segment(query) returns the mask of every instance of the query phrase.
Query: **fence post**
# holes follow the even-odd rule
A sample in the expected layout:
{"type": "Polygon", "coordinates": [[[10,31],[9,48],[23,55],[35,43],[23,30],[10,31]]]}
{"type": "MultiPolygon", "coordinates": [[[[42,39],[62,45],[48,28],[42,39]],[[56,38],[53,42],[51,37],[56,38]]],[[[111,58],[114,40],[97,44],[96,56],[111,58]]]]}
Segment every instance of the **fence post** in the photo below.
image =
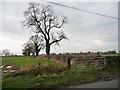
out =
{"type": "Polygon", "coordinates": [[[71,68],[70,59],[69,57],[68,59],[68,64],[69,70],[71,68]]]}
{"type": "Polygon", "coordinates": [[[104,56],[104,66],[106,69],[107,65],[106,56],[105,58],[104,56]]]}

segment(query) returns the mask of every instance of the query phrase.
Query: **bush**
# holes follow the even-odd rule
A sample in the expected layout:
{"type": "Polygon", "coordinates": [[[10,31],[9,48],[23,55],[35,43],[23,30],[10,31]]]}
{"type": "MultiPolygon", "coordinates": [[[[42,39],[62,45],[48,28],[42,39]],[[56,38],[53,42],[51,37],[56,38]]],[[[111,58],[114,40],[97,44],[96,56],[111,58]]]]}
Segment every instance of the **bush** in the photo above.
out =
{"type": "Polygon", "coordinates": [[[118,66],[120,63],[120,59],[119,61],[120,57],[120,56],[106,56],[106,67],[109,68],[116,66],[118,66]]]}

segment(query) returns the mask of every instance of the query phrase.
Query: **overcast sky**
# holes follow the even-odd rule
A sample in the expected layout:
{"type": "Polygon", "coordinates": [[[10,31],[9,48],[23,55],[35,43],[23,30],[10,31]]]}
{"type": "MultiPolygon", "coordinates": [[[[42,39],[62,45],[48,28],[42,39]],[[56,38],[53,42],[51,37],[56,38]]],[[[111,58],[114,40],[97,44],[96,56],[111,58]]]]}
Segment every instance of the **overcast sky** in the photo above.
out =
{"type": "MultiPolygon", "coordinates": [[[[50,4],[53,8],[55,13],[58,15],[66,16],[68,19],[68,24],[66,24],[60,29],[64,31],[69,39],[69,41],[65,40],[61,41],[60,46],[61,47],[52,45],[54,46],[51,47],[51,53],[55,53],[72,52],[91,51],[101,51],[114,50],[112,49],[118,50],[118,20],[116,19],[105,17],[80,11],[64,7],[54,5],[50,4]]],[[[8,49],[13,53],[17,54],[21,54],[22,52],[23,44],[27,42],[31,34],[31,32],[29,29],[25,28],[22,27],[22,25],[21,21],[23,21],[24,17],[23,18],[23,13],[28,7],[28,2],[3,2],[1,3],[2,5],[2,21],[0,24],[2,24],[2,29],[0,32],[0,44],[1,50],[4,49],[8,49]]],[[[67,5],[81,9],[88,10],[94,12],[111,16],[118,18],[118,3],[116,2],[59,2],[59,3],[67,5]]],[[[45,53],[44,49],[41,53],[45,53]]]]}

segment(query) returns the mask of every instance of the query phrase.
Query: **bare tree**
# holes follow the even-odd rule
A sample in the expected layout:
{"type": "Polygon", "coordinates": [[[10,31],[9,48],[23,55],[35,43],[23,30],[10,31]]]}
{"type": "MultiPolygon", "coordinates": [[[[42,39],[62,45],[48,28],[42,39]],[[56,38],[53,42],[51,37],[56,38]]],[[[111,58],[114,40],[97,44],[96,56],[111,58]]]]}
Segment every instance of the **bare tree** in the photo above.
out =
{"type": "Polygon", "coordinates": [[[31,36],[30,40],[33,44],[34,50],[36,54],[36,56],[38,56],[40,51],[40,50],[44,48],[43,39],[42,38],[37,35],[39,34],[32,36],[31,36]]]}
{"type": "Polygon", "coordinates": [[[2,49],[2,54],[5,56],[9,56],[10,55],[10,51],[8,49],[4,49],[3,51],[2,49]]]}
{"type": "Polygon", "coordinates": [[[35,50],[34,52],[34,47],[33,43],[32,43],[29,41],[23,45],[24,47],[24,49],[22,49],[22,54],[26,56],[30,56],[30,54],[33,54],[34,56],[35,50]]]}
{"type": "Polygon", "coordinates": [[[64,39],[67,39],[63,31],[59,31],[54,29],[58,29],[62,27],[63,25],[63,24],[67,23],[67,18],[65,17],[61,17],[55,16],[53,11],[51,7],[49,6],[51,5],[41,5],[38,3],[29,3],[29,7],[28,8],[24,13],[25,20],[23,21],[24,25],[25,26],[32,29],[33,31],[34,32],[39,34],[44,40],[45,41],[46,53],[48,56],[50,53],[50,46],[55,43],[58,44],[59,44],[60,41],[64,39]]]}

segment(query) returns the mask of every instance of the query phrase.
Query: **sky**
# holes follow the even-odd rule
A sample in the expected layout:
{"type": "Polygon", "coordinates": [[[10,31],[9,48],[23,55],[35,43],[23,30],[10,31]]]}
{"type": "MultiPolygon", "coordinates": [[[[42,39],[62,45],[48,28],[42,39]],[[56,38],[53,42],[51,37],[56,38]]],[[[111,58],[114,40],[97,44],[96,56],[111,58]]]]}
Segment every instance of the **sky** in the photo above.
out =
{"type": "MultiPolygon", "coordinates": [[[[51,53],[58,53],[73,52],[77,52],[98,51],[117,50],[118,50],[118,20],[116,19],[105,17],[99,15],[87,13],[82,11],[72,9],[64,7],[51,4],[50,4],[54,10],[54,13],[57,15],[66,16],[68,20],[68,23],[63,25],[63,27],[61,29],[66,35],[69,39],[69,41],[67,40],[62,40],[60,43],[60,47],[58,46],[52,45],[51,48],[51,53]]],[[[11,53],[18,54],[22,54],[22,52],[23,44],[27,42],[32,34],[32,31],[22,26],[22,23],[21,23],[24,19],[23,13],[28,7],[29,2],[15,2],[15,0],[13,0],[14,2],[6,0],[1,3],[0,2],[1,10],[0,8],[0,13],[2,16],[0,19],[3,22],[0,22],[1,27],[0,34],[0,44],[1,50],[6,49],[10,50],[11,53]]],[[[98,13],[106,15],[111,16],[118,18],[118,3],[116,2],[90,2],[83,2],[79,1],[75,2],[66,2],[62,1],[64,2],[57,2],[59,3],[70,6],[98,13]]],[[[43,50],[39,53],[45,53],[45,50],[43,50]]]]}

